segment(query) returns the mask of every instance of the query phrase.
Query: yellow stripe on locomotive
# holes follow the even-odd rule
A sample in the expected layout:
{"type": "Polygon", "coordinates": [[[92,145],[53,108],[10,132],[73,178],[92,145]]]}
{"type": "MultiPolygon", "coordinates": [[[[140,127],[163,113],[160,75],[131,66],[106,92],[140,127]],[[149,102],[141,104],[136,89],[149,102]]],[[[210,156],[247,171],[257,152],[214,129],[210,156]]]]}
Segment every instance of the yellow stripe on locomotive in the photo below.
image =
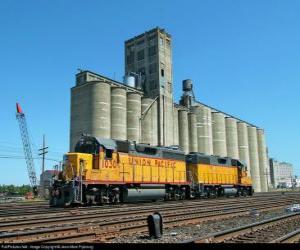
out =
{"type": "Polygon", "coordinates": [[[112,140],[106,140],[111,143],[101,147],[100,146],[98,154],[72,153],[68,153],[65,157],[67,160],[65,164],[66,179],[69,180],[76,176],[82,175],[85,183],[137,183],[141,184],[145,183],[152,184],[187,184],[185,157],[183,153],[170,152],[170,150],[164,150],[146,145],[141,145],[135,146],[139,151],[130,150],[129,147],[134,145],[127,144],[126,151],[123,142],[123,150],[117,149],[112,140]],[[150,155],[144,150],[151,150],[150,155]]]}

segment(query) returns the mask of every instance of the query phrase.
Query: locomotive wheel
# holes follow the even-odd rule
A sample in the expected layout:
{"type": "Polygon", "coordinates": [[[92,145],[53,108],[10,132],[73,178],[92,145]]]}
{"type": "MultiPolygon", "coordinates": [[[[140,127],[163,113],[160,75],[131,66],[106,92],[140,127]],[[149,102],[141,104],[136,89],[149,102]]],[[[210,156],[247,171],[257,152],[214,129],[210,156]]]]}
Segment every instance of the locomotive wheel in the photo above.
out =
{"type": "Polygon", "coordinates": [[[102,189],[100,189],[99,194],[97,201],[100,206],[105,205],[103,204],[107,203],[105,199],[104,200],[105,191],[102,189]]]}
{"type": "Polygon", "coordinates": [[[180,198],[181,200],[185,200],[186,198],[186,194],[185,190],[180,190],[181,193],[180,198]]]}
{"type": "Polygon", "coordinates": [[[247,189],[246,191],[243,187],[242,192],[242,194],[240,194],[244,197],[247,197],[247,189]]]}
{"type": "Polygon", "coordinates": [[[211,192],[212,199],[213,198],[217,198],[217,191],[214,187],[211,192]]]}
{"type": "Polygon", "coordinates": [[[174,192],[174,200],[178,201],[179,199],[180,201],[180,191],[177,189],[175,189],[174,192]]]}

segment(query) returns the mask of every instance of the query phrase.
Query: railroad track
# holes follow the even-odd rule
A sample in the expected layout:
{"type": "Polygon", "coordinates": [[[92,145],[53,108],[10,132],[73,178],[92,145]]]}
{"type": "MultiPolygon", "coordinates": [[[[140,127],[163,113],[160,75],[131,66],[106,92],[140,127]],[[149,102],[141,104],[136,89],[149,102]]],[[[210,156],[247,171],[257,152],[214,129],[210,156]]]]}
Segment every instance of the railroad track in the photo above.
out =
{"type": "Polygon", "coordinates": [[[212,234],[204,237],[198,238],[192,240],[181,242],[184,243],[260,243],[291,242],[295,242],[299,241],[300,237],[300,212],[296,213],[290,214],[273,218],[259,222],[223,231],[212,234]]]}
{"type": "MultiPolygon", "coordinates": [[[[70,211],[75,209],[84,210],[88,209],[92,211],[94,209],[101,208],[102,210],[114,208],[118,207],[120,208],[129,207],[133,207],[137,205],[141,206],[148,205],[152,206],[152,203],[147,202],[143,202],[131,204],[130,203],[124,204],[115,205],[113,206],[109,205],[88,207],[70,208],[52,208],[48,206],[48,204],[43,201],[36,201],[38,202],[26,203],[13,203],[11,207],[7,204],[3,207],[0,206],[0,219],[12,216],[26,216],[35,215],[54,214],[60,212],[66,211],[70,211]],[[32,204],[37,203],[36,206],[32,204]]],[[[273,193],[268,195],[264,193],[265,194],[260,194],[253,197],[232,198],[208,199],[195,200],[198,204],[203,202],[203,205],[210,203],[214,203],[216,204],[227,202],[228,204],[235,201],[240,200],[240,202],[256,199],[256,200],[261,199],[261,200],[266,199],[276,199],[279,197],[298,197],[300,193],[287,193],[283,196],[280,194],[273,195],[273,193]]],[[[154,204],[159,204],[163,206],[165,204],[175,204],[179,201],[168,201],[166,202],[157,202],[154,204]]]]}
{"type": "Polygon", "coordinates": [[[278,239],[272,241],[271,243],[300,243],[300,228],[287,234],[279,238],[276,238],[278,239]]]}
{"type": "MultiPolygon", "coordinates": [[[[287,196],[284,200],[279,201],[278,198],[270,198],[268,203],[265,199],[248,198],[248,200],[240,199],[233,199],[232,204],[228,204],[230,200],[223,200],[223,208],[221,200],[210,200],[203,204],[199,200],[188,203],[183,201],[181,205],[177,203],[167,204],[149,207],[150,205],[143,207],[138,206],[125,208],[109,209],[106,211],[99,211],[97,215],[90,214],[86,215],[74,214],[68,217],[64,216],[61,220],[50,218],[33,220],[33,218],[23,219],[0,223],[0,229],[2,232],[0,236],[0,242],[7,243],[39,242],[60,243],[75,242],[108,241],[116,237],[144,232],[148,230],[146,223],[146,216],[159,209],[164,218],[164,227],[166,228],[202,222],[210,220],[215,220],[249,214],[249,208],[255,208],[261,211],[265,211],[277,209],[285,206],[298,199],[299,201],[299,194],[298,197],[291,197],[287,196]],[[16,230],[16,232],[7,233],[9,231],[16,230]]],[[[98,211],[88,211],[94,213],[98,211]]]]}
{"type": "MultiPolygon", "coordinates": [[[[65,225],[69,218],[71,222],[82,219],[86,219],[88,220],[98,218],[104,218],[108,216],[116,216],[133,214],[135,215],[143,213],[148,213],[156,210],[165,211],[176,209],[179,213],[180,209],[186,212],[196,207],[198,212],[226,210],[233,208],[231,207],[240,208],[251,207],[255,205],[260,205],[265,203],[265,200],[245,200],[243,199],[239,201],[235,199],[219,202],[208,201],[204,203],[197,201],[193,201],[177,203],[153,205],[133,206],[123,206],[116,208],[108,208],[104,209],[88,208],[88,207],[79,209],[59,210],[54,214],[31,215],[13,216],[8,216],[0,219],[0,232],[5,230],[18,229],[22,230],[28,228],[30,226],[37,226],[42,222],[42,228],[46,222],[48,226],[53,223],[57,226],[61,220],[65,225]],[[25,228],[21,227],[25,225],[25,228]]],[[[269,204],[279,205],[277,199],[269,199],[269,204]]],[[[292,202],[296,200],[293,198],[287,198],[282,202],[292,202]]]]}
{"type": "MultiPolygon", "coordinates": [[[[35,201],[29,202],[15,202],[0,204],[0,218],[10,216],[17,216],[18,214],[22,215],[54,213],[61,211],[71,210],[71,208],[50,208],[47,201],[35,201]]],[[[281,197],[283,196],[281,192],[276,192],[272,193],[258,193],[254,195],[255,200],[260,198],[263,199],[270,197],[281,197]]],[[[296,192],[286,192],[284,196],[294,196],[300,193],[296,192]]],[[[228,198],[220,198],[216,199],[221,202],[227,200],[228,202],[228,198]]],[[[127,204],[122,204],[122,206],[135,206],[129,203],[127,204]]],[[[101,206],[102,209],[110,208],[112,206],[101,206]]],[[[161,202],[161,204],[172,203],[172,200],[167,202],[161,202]]],[[[142,202],[141,201],[140,206],[148,203],[142,202]]],[[[209,202],[205,199],[200,201],[203,202],[209,202]]],[[[244,200],[249,199],[253,198],[245,198],[241,198],[244,200]]],[[[121,207],[119,205],[112,207],[121,207]]]]}

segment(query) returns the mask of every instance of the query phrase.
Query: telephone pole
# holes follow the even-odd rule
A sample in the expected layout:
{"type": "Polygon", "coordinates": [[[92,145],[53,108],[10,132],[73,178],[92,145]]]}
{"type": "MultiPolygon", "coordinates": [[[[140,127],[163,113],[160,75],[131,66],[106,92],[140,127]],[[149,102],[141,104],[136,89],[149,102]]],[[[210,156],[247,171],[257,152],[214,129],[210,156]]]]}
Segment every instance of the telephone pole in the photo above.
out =
{"type": "Polygon", "coordinates": [[[44,185],[43,174],[45,170],[45,154],[49,153],[47,152],[49,151],[45,151],[49,148],[47,146],[46,148],[45,141],[45,135],[43,135],[43,144],[42,148],[41,148],[38,150],[42,152],[38,154],[41,155],[42,155],[42,168],[41,181],[40,179],[41,183],[41,191],[43,197],[45,194],[44,189],[44,185]]]}

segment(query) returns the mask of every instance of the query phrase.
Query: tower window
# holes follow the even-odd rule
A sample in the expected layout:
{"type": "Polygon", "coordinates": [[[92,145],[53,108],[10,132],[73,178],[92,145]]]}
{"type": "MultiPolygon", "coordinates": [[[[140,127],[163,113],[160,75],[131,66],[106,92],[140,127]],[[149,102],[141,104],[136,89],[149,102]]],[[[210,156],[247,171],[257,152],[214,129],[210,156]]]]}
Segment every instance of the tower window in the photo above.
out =
{"type": "Polygon", "coordinates": [[[163,37],[160,37],[160,45],[163,46],[164,42],[163,37]]]}
{"type": "Polygon", "coordinates": [[[155,45],[150,47],[148,52],[149,56],[152,56],[156,54],[156,46],[155,45]]]}
{"type": "Polygon", "coordinates": [[[156,35],[155,34],[151,36],[150,35],[148,39],[151,40],[155,39],[156,35]]]}
{"type": "Polygon", "coordinates": [[[140,50],[139,52],[138,50],[137,57],[138,62],[139,61],[144,59],[144,50],[140,50]]]}
{"type": "Polygon", "coordinates": [[[161,69],[161,76],[164,77],[164,69],[161,69]]]}
{"type": "Polygon", "coordinates": [[[142,40],[137,41],[137,45],[145,44],[144,43],[144,39],[142,40]]]}
{"type": "Polygon", "coordinates": [[[150,64],[149,67],[149,74],[155,73],[156,71],[156,63],[152,63],[154,64],[150,64]]]}
{"type": "Polygon", "coordinates": [[[129,53],[131,54],[127,55],[127,64],[132,64],[134,61],[134,53],[129,53]]]}
{"type": "Polygon", "coordinates": [[[168,38],[166,41],[167,42],[167,46],[170,47],[171,46],[171,42],[168,38]]]}

